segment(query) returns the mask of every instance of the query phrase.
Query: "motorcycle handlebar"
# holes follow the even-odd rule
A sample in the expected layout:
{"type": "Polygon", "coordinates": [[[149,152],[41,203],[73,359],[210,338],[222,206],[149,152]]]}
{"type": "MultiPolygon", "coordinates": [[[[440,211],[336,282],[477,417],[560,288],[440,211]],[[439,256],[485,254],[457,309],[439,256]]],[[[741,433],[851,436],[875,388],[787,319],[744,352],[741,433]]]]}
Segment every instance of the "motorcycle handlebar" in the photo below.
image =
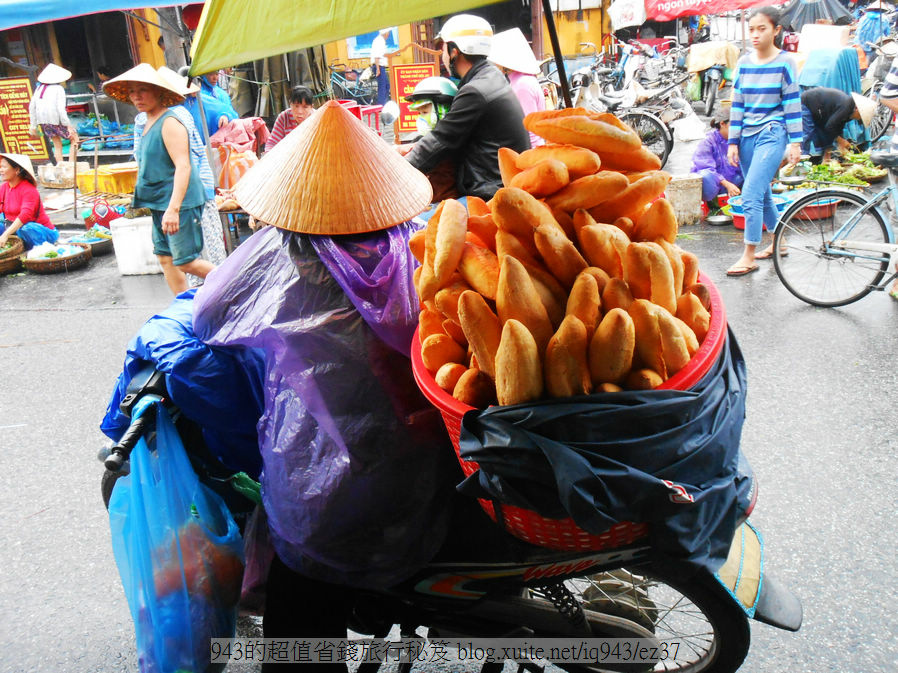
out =
{"type": "Polygon", "coordinates": [[[155,406],[149,406],[142,415],[132,421],[120,440],[110,449],[110,453],[104,461],[105,468],[112,472],[118,472],[129,457],[132,450],[151,422],[154,418],[155,406]]]}

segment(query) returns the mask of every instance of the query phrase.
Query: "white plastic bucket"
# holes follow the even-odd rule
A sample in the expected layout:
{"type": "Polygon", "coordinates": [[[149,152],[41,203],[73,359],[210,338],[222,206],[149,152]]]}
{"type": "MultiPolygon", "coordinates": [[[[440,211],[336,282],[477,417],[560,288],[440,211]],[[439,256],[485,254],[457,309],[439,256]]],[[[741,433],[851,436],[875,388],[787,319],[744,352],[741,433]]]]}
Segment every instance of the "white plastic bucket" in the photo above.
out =
{"type": "Polygon", "coordinates": [[[133,275],[160,274],[162,270],[157,258],[153,253],[152,230],[153,225],[151,216],[145,216],[132,219],[118,218],[110,222],[110,228],[118,267],[121,275],[133,275]]]}

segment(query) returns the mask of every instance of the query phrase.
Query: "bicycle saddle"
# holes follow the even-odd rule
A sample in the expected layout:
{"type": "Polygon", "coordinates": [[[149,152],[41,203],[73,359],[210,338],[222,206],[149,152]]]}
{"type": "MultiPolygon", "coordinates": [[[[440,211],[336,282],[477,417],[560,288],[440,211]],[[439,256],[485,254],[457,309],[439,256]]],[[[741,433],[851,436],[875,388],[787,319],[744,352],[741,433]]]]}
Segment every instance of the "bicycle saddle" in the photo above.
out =
{"type": "Polygon", "coordinates": [[[882,151],[878,152],[873,152],[870,154],[870,158],[873,163],[878,166],[888,168],[898,168],[898,152],[893,152],[882,151]]]}

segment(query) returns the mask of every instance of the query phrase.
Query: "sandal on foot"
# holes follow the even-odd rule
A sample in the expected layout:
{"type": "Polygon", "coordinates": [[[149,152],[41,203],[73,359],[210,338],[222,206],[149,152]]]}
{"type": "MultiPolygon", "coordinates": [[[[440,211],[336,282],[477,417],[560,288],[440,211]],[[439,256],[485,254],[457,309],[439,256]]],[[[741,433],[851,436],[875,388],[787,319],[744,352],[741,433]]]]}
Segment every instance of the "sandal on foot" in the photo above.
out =
{"type": "MultiPolygon", "coordinates": [[[[761,253],[755,254],[754,258],[757,260],[764,260],[769,259],[773,257],[773,251],[766,251],[761,253]]],[[[780,258],[788,256],[788,251],[783,251],[785,252],[780,253],[780,258]]]]}
{"type": "Polygon", "coordinates": [[[759,266],[755,264],[748,266],[742,265],[738,265],[730,268],[726,273],[727,276],[734,277],[743,276],[758,270],[759,266]]]}

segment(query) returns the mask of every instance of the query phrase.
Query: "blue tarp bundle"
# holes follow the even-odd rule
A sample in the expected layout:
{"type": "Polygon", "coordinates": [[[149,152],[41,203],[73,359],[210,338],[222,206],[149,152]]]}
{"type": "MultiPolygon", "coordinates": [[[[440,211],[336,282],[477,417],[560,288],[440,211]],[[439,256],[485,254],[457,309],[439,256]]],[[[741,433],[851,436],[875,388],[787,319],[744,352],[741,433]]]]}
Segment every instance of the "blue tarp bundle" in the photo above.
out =
{"type": "Polygon", "coordinates": [[[752,476],[739,448],[745,409],[746,364],[731,332],[726,347],[710,372],[689,391],[654,391],[602,394],[468,412],[463,419],[460,450],[462,457],[477,462],[481,468],[460,486],[462,493],[536,511],[548,518],[572,518],[582,528],[597,535],[619,521],[650,522],[652,549],[667,560],[681,560],[716,571],[726,558],[738,518],[744,513],[752,495],[752,476]]]}
{"type": "Polygon", "coordinates": [[[0,31],[12,28],[97,13],[124,10],[130,10],[143,8],[150,4],[154,7],[176,6],[185,3],[168,0],[154,0],[151,4],[144,0],[80,0],[76,3],[71,0],[0,0],[0,31]]]}
{"type": "MultiPolygon", "coordinates": [[[[825,87],[838,89],[846,93],[861,93],[860,67],[857,51],[852,47],[828,49],[816,49],[810,52],[798,78],[798,82],[802,90],[814,87],[825,87]]],[[[852,120],[845,125],[842,136],[848,140],[858,143],[868,140],[869,136],[861,122],[852,120]]]]}
{"type": "Polygon", "coordinates": [[[236,471],[243,471],[257,479],[261,470],[256,424],[262,413],[262,357],[252,350],[214,348],[203,343],[194,335],[192,314],[195,289],[182,294],[164,311],[148,320],[128,345],[124,369],[117,382],[100,429],[114,440],[119,439],[131,421],[118,408],[131,379],[148,361],[165,374],[168,389],[173,401],[187,417],[201,426],[208,447],[226,466],[236,471]]]}

